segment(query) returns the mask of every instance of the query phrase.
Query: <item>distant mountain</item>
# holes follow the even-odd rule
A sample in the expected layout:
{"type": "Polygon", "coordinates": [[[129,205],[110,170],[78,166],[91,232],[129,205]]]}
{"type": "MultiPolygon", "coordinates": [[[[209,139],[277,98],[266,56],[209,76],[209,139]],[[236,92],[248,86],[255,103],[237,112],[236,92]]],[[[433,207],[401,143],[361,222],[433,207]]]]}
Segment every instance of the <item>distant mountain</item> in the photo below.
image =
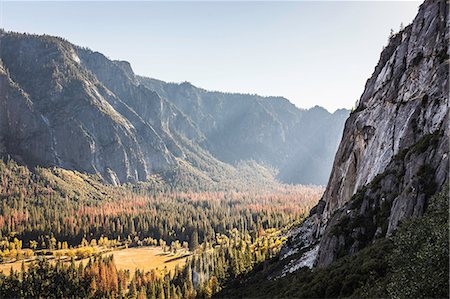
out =
{"type": "Polygon", "coordinates": [[[285,98],[209,92],[187,83],[177,84],[136,76],[128,62],[110,60],[100,53],[76,46],[58,37],[0,32],[0,152],[2,156],[9,155],[18,161],[30,165],[55,166],[90,173],[97,173],[106,181],[114,184],[143,181],[154,174],[175,178],[182,171],[189,172],[206,184],[235,176],[239,162],[251,160],[279,171],[278,177],[285,183],[324,184],[329,176],[333,159],[348,111],[339,110],[332,114],[319,107],[306,110],[298,109],[285,98]]]}
{"type": "Polygon", "coordinates": [[[187,82],[176,84],[138,76],[139,81],[148,88],[155,91],[170,102],[197,124],[203,138],[198,142],[214,156],[224,162],[234,164],[242,160],[253,160],[273,167],[279,170],[278,176],[282,181],[290,183],[317,184],[325,184],[328,179],[335,151],[342,132],[344,123],[349,114],[349,110],[341,109],[332,114],[317,105],[309,110],[299,109],[283,97],[263,97],[255,95],[213,92],[198,88],[187,82]]]}

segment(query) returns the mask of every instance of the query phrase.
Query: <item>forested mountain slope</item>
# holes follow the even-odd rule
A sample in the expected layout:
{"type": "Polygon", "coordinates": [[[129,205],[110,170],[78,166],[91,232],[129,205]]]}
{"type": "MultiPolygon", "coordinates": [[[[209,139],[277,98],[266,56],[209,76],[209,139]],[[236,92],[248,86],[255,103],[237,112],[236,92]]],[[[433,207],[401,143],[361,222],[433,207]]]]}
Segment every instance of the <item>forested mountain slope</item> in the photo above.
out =
{"type": "Polygon", "coordinates": [[[319,107],[301,111],[284,98],[266,98],[250,95],[208,92],[188,84],[171,84],[136,76],[127,62],[110,60],[100,53],[76,46],[60,38],[12,33],[0,31],[0,106],[0,153],[4,156],[9,155],[19,162],[29,165],[53,166],[100,174],[105,181],[115,184],[144,181],[151,175],[159,174],[166,178],[179,178],[180,172],[192,174],[202,184],[209,184],[235,176],[236,163],[251,160],[279,171],[279,178],[285,182],[325,184],[331,169],[331,164],[348,110],[340,110],[332,114],[319,107]]]}
{"type": "Polygon", "coordinates": [[[262,263],[249,273],[229,282],[214,298],[356,298],[449,298],[449,285],[448,276],[449,272],[448,197],[448,187],[430,199],[429,207],[422,217],[406,220],[393,235],[388,238],[379,239],[353,255],[343,257],[332,263],[329,267],[312,269],[304,267],[295,272],[287,274],[281,278],[273,279],[285,265],[275,258],[268,262],[262,263]]]}

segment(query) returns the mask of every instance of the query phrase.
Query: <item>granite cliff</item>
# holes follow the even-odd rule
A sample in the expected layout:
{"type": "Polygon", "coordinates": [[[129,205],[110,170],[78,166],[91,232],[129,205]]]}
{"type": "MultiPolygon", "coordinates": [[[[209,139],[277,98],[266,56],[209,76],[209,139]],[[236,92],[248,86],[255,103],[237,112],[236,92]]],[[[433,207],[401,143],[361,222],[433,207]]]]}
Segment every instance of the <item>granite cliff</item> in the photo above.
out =
{"type": "Polygon", "coordinates": [[[295,271],[303,266],[326,267],[340,257],[354,254],[376,240],[391,235],[405,218],[421,216],[426,209],[429,198],[448,184],[449,166],[449,115],[448,110],[449,80],[449,38],[448,5],[447,1],[433,1],[427,0],[421,6],[412,24],[392,36],[383,51],[372,75],[368,80],[358,105],[346,121],[343,137],[336,155],[330,179],[323,197],[302,226],[291,231],[290,239],[282,253],[282,259],[292,259],[283,273],[295,271]]]}

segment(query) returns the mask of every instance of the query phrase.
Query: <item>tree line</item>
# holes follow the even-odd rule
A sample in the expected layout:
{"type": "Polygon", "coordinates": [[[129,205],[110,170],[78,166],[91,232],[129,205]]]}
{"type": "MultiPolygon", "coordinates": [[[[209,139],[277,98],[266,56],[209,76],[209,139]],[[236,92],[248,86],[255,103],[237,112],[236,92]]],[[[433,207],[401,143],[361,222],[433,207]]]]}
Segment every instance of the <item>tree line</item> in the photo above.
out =
{"type": "Polygon", "coordinates": [[[214,294],[220,291],[224,282],[231,278],[235,278],[252,270],[254,266],[278,254],[281,245],[283,241],[279,235],[279,231],[272,229],[265,231],[257,238],[234,229],[226,235],[217,235],[214,242],[205,242],[198,247],[194,255],[188,258],[186,265],[182,268],[176,267],[174,272],[160,272],[153,270],[146,272],[138,270],[131,274],[129,270],[118,270],[115,265],[113,255],[107,256],[95,255],[84,265],[73,258],[67,263],[60,259],[50,263],[47,259],[39,259],[29,265],[27,270],[23,263],[20,271],[10,271],[9,275],[0,274],[0,298],[19,297],[23,298],[38,297],[77,298],[143,298],[166,299],[197,298],[209,298],[214,294]]]}
{"type": "Polygon", "coordinates": [[[220,192],[216,191],[202,192],[164,192],[157,190],[137,192],[120,187],[115,188],[99,186],[95,186],[94,191],[89,190],[93,182],[87,182],[73,190],[68,187],[53,184],[47,177],[33,173],[11,161],[6,162],[0,161],[0,237],[8,237],[13,234],[22,241],[25,248],[52,249],[58,245],[53,240],[75,247],[82,242],[83,238],[89,240],[105,237],[112,239],[124,239],[129,238],[142,240],[149,237],[164,240],[169,243],[176,240],[183,242],[193,243],[193,235],[198,239],[198,243],[214,239],[217,233],[224,233],[236,227],[240,232],[249,232],[255,236],[262,230],[269,228],[280,228],[301,218],[317,201],[323,189],[312,187],[287,186],[273,192],[259,192],[259,190],[249,190],[238,192],[220,192]],[[82,189],[86,186],[87,191],[82,189]]]}

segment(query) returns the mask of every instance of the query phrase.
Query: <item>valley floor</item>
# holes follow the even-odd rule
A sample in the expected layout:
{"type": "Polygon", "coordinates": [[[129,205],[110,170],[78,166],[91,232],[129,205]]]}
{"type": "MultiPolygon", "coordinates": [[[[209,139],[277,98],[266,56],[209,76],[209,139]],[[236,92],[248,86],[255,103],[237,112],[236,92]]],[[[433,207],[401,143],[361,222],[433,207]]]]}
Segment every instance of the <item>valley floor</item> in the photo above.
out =
{"type": "Polygon", "coordinates": [[[208,298],[219,291],[228,280],[236,278],[251,271],[255,265],[277,256],[285,239],[285,233],[291,226],[301,222],[323,193],[323,187],[275,184],[263,186],[252,185],[246,189],[235,187],[225,191],[221,189],[186,191],[187,186],[178,189],[159,181],[135,185],[112,186],[103,184],[98,177],[58,168],[41,168],[29,169],[11,160],[0,161],[0,238],[0,298],[59,297],[106,298],[208,298]]]}

